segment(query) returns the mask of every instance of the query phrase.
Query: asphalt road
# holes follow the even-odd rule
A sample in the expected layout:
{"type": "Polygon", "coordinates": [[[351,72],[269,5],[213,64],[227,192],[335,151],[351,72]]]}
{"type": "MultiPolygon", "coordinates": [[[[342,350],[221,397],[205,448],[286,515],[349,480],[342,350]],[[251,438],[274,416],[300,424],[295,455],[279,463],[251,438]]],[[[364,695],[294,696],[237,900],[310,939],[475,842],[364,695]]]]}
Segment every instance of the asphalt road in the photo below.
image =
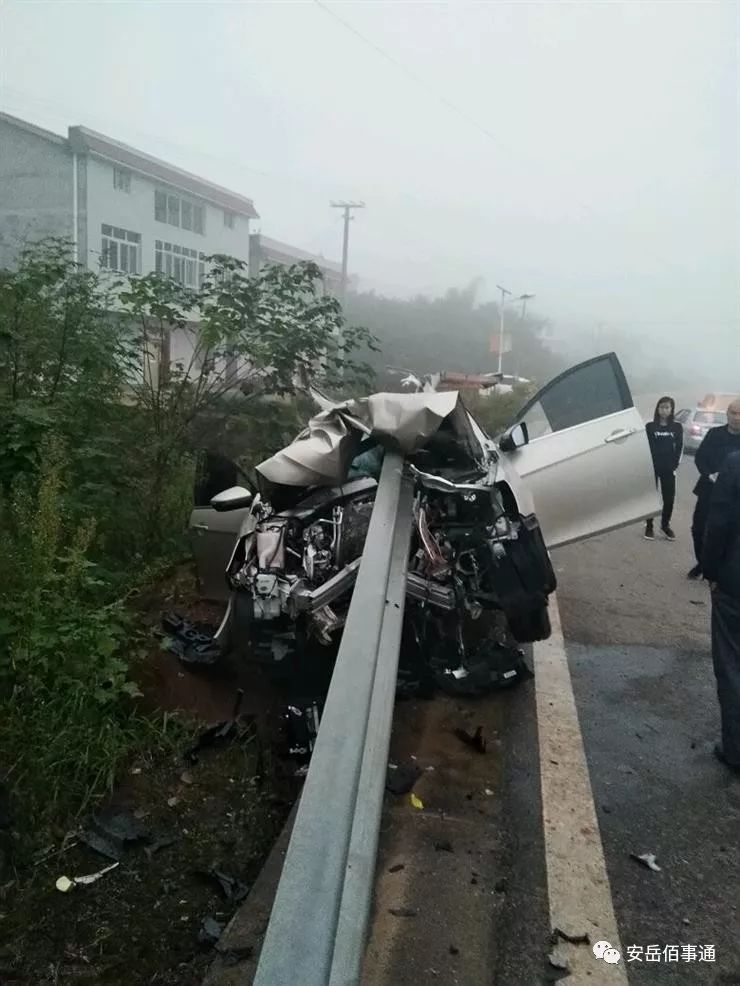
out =
{"type": "Polygon", "coordinates": [[[680,467],[678,507],[674,525],[679,541],[644,541],[635,527],[558,552],[554,559],[560,582],[559,597],[567,654],[622,946],[643,947],[643,961],[627,963],[630,983],[740,984],[740,932],[738,880],[740,873],[740,783],[710,755],[719,727],[709,636],[710,597],[707,588],[684,578],[692,562],[689,528],[695,467],[688,457],[680,467]],[[645,961],[647,945],[666,947],[679,945],[715,946],[716,962],[686,961],[645,961]],[[629,854],[655,853],[661,873],[639,866],[629,854]]]}
{"type": "Polygon", "coordinates": [[[709,640],[710,599],[706,586],[685,579],[692,562],[689,531],[695,466],[688,457],[679,471],[679,493],[674,525],[679,540],[644,541],[641,527],[633,527],[554,552],[562,633],[534,649],[535,680],[477,703],[441,701],[397,706],[392,756],[400,760],[413,754],[423,767],[433,767],[418,788],[425,810],[414,812],[404,800],[390,799],[386,806],[372,931],[363,986],[432,982],[452,986],[527,986],[552,981],[548,938],[552,927],[613,941],[622,951],[622,962],[613,967],[594,959],[589,946],[564,946],[571,969],[568,986],[620,984],[740,984],[740,922],[738,918],[740,862],[740,783],[711,757],[719,726],[709,640]],[[450,735],[457,724],[483,725],[490,739],[487,757],[477,759],[450,735]],[[654,852],[661,870],[655,873],[631,857],[654,852]],[[389,912],[398,906],[412,909],[415,917],[397,918],[389,912]],[[455,853],[435,851],[438,840],[449,840],[455,853]]]}
{"type": "MultiPolygon", "coordinates": [[[[692,562],[689,529],[695,466],[687,457],[680,470],[675,543],[643,540],[641,527],[633,527],[553,553],[559,584],[553,639],[532,649],[535,679],[477,701],[446,698],[397,704],[390,759],[399,765],[413,758],[424,771],[414,790],[420,802],[412,804],[409,795],[386,795],[372,921],[362,986],[435,983],[441,986],[532,986],[553,981],[558,973],[548,964],[552,928],[611,942],[622,951],[622,962],[610,966],[594,957],[589,945],[560,945],[570,967],[567,986],[662,986],[668,984],[740,986],[740,782],[715,761],[711,752],[719,727],[709,639],[710,598],[707,587],[685,579],[692,562]],[[461,725],[471,733],[481,725],[489,743],[485,756],[470,750],[453,733],[461,725]],[[661,871],[655,873],[632,857],[653,852],[661,871]]],[[[271,890],[257,922],[263,928],[271,890]]]]}

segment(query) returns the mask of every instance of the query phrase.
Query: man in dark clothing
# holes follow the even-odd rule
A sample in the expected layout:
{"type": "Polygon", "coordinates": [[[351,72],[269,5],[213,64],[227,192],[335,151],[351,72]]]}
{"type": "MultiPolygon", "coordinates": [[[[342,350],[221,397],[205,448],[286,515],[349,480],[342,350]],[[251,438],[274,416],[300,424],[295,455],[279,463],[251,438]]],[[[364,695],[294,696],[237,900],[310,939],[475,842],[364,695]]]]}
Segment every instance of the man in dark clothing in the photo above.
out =
{"type": "Polygon", "coordinates": [[[712,429],[707,433],[696,453],[695,461],[700,477],[693,491],[697,497],[692,526],[692,533],[697,564],[688,573],[689,578],[695,579],[702,577],[702,550],[705,530],[714,483],[728,455],[736,451],[740,451],[740,397],[730,405],[727,412],[728,425],[712,429]]]}
{"type": "Polygon", "coordinates": [[[715,747],[715,755],[725,764],[740,774],[740,451],[728,456],[718,476],[711,497],[706,526],[702,558],[703,573],[712,585],[712,651],[722,721],[722,745],[715,747]]]}
{"type": "MultiPolygon", "coordinates": [[[[683,426],[674,420],[675,404],[673,398],[667,396],[660,398],[656,405],[653,421],[645,425],[652,457],[656,480],[660,490],[663,505],[661,521],[661,528],[668,540],[675,541],[675,535],[670,525],[675,501],[676,485],[675,474],[681,459],[683,448],[683,426]]],[[[647,540],[654,540],[654,526],[652,518],[647,521],[644,536],[647,540]]]]}

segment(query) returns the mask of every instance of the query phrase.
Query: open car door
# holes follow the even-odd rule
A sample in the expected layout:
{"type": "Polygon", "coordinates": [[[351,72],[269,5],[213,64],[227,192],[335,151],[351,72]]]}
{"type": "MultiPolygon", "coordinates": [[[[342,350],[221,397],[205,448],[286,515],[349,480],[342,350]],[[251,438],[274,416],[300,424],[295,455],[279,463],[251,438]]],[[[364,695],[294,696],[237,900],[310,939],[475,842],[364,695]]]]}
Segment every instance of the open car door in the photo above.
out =
{"type": "Polygon", "coordinates": [[[612,353],[589,360],[562,373],[536,394],[514,420],[527,425],[528,443],[507,452],[514,467],[532,492],[535,508],[546,543],[550,548],[576,541],[654,516],[660,510],[652,461],[642,416],[636,408],[618,358],[612,353]]]}
{"type": "Polygon", "coordinates": [[[232,554],[244,519],[250,507],[224,512],[216,511],[211,505],[211,497],[243,480],[243,475],[235,464],[225,457],[210,452],[200,456],[199,476],[194,489],[194,503],[189,522],[189,535],[201,595],[206,599],[225,602],[229,597],[229,590],[226,579],[226,569],[232,554]]]}

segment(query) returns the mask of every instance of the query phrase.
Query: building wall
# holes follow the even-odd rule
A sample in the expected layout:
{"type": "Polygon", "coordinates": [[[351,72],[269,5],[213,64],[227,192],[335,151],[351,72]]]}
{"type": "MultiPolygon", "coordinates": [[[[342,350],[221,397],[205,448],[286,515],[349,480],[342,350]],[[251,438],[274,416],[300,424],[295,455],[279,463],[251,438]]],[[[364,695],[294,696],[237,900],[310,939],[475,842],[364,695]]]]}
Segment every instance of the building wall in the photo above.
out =
{"type": "Polygon", "coordinates": [[[57,236],[72,240],[72,156],[63,143],[58,143],[4,120],[0,119],[0,267],[12,265],[24,243],[31,242],[47,236],[57,236]]]}
{"type": "Polygon", "coordinates": [[[247,262],[249,258],[249,218],[235,214],[233,229],[225,226],[223,210],[191,195],[134,172],[131,175],[131,190],[127,192],[116,189],[113,183],[114,163],[88,155],[86,172],[87,190],[87,265],[95,269],[100,263],[102,234],[101,227],[104,223],[141,234],[141,273],[148,273],[155,270],[155,242],[159,240],[207,254],[224,253],[247,262]],[[163,189],[205,206],[204,235],[155,220],[155,189],[163,189]]]}

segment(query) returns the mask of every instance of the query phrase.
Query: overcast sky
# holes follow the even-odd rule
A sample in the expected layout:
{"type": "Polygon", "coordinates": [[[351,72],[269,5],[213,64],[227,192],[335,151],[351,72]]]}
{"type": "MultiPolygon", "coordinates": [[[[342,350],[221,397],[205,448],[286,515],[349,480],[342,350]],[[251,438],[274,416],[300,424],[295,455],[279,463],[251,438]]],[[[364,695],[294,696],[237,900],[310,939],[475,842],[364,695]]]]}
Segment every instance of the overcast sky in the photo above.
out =
{"type": "Polygon", "coordinates": [[[363,285],[391,293],[438,292],[483,276],[485,297],[495,293],[495,283],[536,294],[535,309],[563,325],[600,322],[667,337],[678,329],[685,345],[710,337],[738,348],[740,325],[740,6],[729,0],[564,3],[240,2],[0,0],[0,108],[62,133],[69,124],[86,124],[254,198],[264,233],[335,258],[341,253],[341,216],[328,206],[329,198],[357,198],[367,202],[351,228],[351,266],[363,285]]]}

